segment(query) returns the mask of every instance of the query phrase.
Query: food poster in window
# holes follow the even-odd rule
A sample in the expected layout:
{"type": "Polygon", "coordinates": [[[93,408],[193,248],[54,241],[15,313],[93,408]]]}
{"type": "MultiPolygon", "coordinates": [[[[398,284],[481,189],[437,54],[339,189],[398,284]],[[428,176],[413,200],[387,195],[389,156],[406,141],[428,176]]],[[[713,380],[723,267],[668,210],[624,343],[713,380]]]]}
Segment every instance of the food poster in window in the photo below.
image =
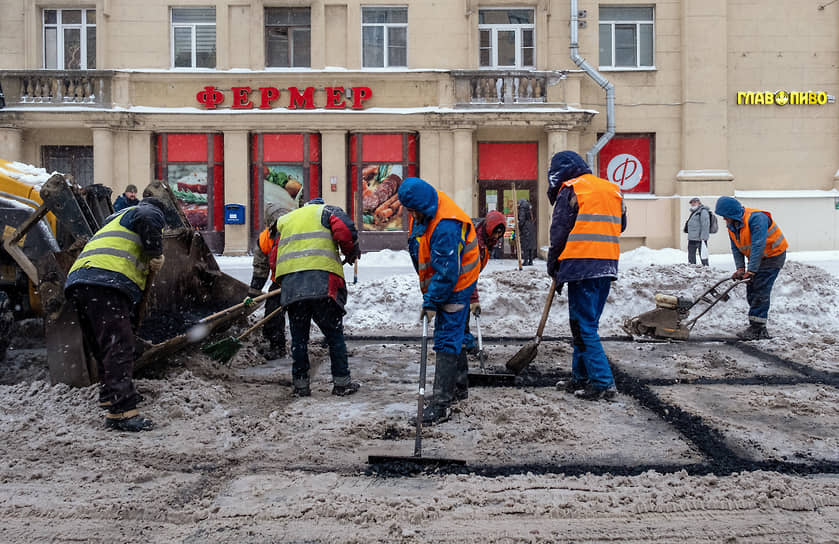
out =
{"type": "Polygon", "coordinates": [[[204,164],[181,164],[169,163],[168,168],[168,182],[184,213],[191,226],[205,231],[209,226],[208,214],[208,166],[204,164]]]}
{"type": "Polygon", "coordinates": [[[399,164],[367,164],[362,167],[361,179],[362,191],[362,230],[373,231],[395,231],[404,230],[402,215],[403,208],[397,196],[398,189],[403,179],[403,166],[399,164]]]}
{"type": "Polygon", "coordinates": [[[264,182],[263,186],[265,203],[272,203],[291,210],[298,208],[306,199],[304,185],[304,171],[302,166],[288,165],[264,165],[263,170],[264,182]]]}

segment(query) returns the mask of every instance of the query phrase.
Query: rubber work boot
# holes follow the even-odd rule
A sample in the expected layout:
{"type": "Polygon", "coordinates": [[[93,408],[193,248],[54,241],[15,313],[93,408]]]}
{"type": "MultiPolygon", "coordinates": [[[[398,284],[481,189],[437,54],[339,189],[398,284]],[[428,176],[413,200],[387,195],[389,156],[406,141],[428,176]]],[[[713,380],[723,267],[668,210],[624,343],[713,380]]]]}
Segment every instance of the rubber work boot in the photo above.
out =
{"type": "Polygon", "coordinates": [[[736,334],[737,338],[741,340],[747,341],[771,338],[768,333],[765,324],[752,322],[749,327],[737,333],[736,334]]]}
{"type": "Polygon", "coordinates": [[[359,391],[361,385],[357,382],[352,382],[352,381],[345,385],[334,385],[331,394],[338,396],[346,396],[351,395],[359,391]]]}
{"type": "Polygon", "coordinates": [[[602,388],[595,386],[592,384],[587,384],[584,389],[575,391],[574,393],[575,397],[586,400],[596,401],[599,400],[613,400],[617,394],[617,389],[613,386],[606,388],[602,388]]]}
{"type": "Polygon", "coordinates": [[[468,399],[468,359],[465,351],[462,350],[460,354],[457,355],[457,374],[454,392],[454,400],[457,401],[468,399]]]}
{"type": "Polygon", "coordinates": [[[293,380],[293,385],[292,396],[298,398],[307,397],[311,396],[311,392],[309,382],[306,378],[305,380],[293,380]]]}
{"type": "Polygon", "coordinates": [[[105,420],[105,428],[129,432],[147,431],[154,428],[154,423],[150,420],[139,415],[138,409],[135,409],[120,413],[108,413],[105,420]]]}
{"type": "Polygon", "coordinates": [[[558,390],[564,391],[570,394],[575,394],[577,391],[585,389],[587,381],[578,380],[571,378],[570,379],[558,381],[555,388],[558,390]]]}
{"type": "Polygon", "coordinates": [[[454,399],[458,370],[458,354],[439,352],[436,355],[435,374],[433,388],[433,397],[430,403],[423,409],[423,425],[431,425],[448,420],[452,414],[450,406],[454,399]]]}

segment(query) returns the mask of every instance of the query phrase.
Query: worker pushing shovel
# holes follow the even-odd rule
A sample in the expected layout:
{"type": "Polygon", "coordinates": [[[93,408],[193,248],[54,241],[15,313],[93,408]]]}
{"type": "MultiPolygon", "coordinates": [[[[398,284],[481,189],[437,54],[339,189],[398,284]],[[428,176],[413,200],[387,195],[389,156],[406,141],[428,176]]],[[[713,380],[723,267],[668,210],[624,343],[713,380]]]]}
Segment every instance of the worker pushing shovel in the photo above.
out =
{"type": "Polygon", "coordinates": [[[569,323],[573,339],[572,374],[571,379],[558,383],[558,387],[580,398],[592,400],[613,398],[616,393],[615,382],[598,334],[599,321],[609,293],[612,281],[616,280],[620,251],[619,238],[626,225],[626,216],[620,188],[611,182],[594,176],[582,157],[572,151],[563,151],[553,155],[548,173],[548,199],[554,205],[547,262],[548,275],[557,286],[567,285],[569,316],[569,323]]]}

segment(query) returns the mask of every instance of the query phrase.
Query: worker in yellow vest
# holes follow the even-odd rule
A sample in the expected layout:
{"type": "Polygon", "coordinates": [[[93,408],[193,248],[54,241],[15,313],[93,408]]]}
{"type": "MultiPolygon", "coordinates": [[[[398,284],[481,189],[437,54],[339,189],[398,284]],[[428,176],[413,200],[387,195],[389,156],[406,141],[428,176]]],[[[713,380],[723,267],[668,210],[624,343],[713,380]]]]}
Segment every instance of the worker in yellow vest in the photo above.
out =
{"type": "MultiPolygon", "coordinates": [[[[269,292],[281,288],[275,277],[277,241],[276,221],[291,210],[274,203],[267,203],[264,211],[266,228],[260,233],[258,240],[258,247],[254,250],[252,279],[250,283],[249,296],[254,297],[261,295],[266,281],[270,278],[269,292]]],[[[260,351],[269,360],[286,357],[285,320],[285,311],[281,311],[263,326],[263,336],[268,342],[268,347],[260,351]]],[[[279,297],[275,296],[265,300],[265,315],[269,315],[281,306],[279,297]]]]}
{"type": "Polygon", "coordinates": [[[85,246],[71,268],[65,284],[65,295],[75,306],[88,350],[95,360],[100,380],[99,397],[100,406],[108,410],[104,426],[117,430],[134,432],[153,429],[153,421],[139,415],[137,405],[142,399],[132,380],[135,344],[133,326],[135,313],[144,291],[149,271],[159,271],[164,264],[162,233],[165,224],[163,203],[155,197],[147,197],[138,204],[111,215],[85,246]]]}
{"type": "Polygon", "coordinates": [[[769,212],[745,207],[737,200],[731,197],[723,196],[716,201],[715,213],[725,219],[736,269],[731,279],[749,279],[747,286],[747,298],[750,308],[748,313],[749,327],[737,333],[737,337],[744,340],[770,339],[766,326],[771,299],[771,290],[778,275],[785,262],[788,243],[769,212]]]}
{"type": "Polygon", "coordinates": [[[620,251],[619,238],[626,226],[626,215],[620,188],[610,181],[594,176],[586,162],[574,151],[567,150],[554,154],[548,172],[548,199],[554,207],[550,232],[550,246],[547,258],[547,271],[561,292],[563,284],[568,284],[569,323],[573,339],[572,379],[558,383],[557,387],[586,400],[613,399],[617,392],[613,375],[598,334],[599,322],[611,285],[617,278],[620,251]]]}
{"type": "Polygon", "coordinates": [[[292,346],[292,395],[299,397],[310,396],[308,345],[311,322],[315,322],[323,334],[329,347],[333,385],[332,394],[340,396],[351,395],[359,390],[359,384],[351,380],[343,328],[347,290],[343,272],[343,263],[353,264],[361,255],[355,224],[341,208],[323,204],[319,198],[303,207],[292,211],[279,218],[276,225],[278,237],[275,276],[281,288],[280,301],[288,314],[292,346]],[[345,256],[343,262],[340,253],[345,256]]]}
{"type": "MultiPolygon", "coordinates": [[[[423,298],[420,319],[427,318],[429,322],[434,321],[434,350],[436,354],[433,395],[423,412],[423,424],[430,425],[447,420],[451,415],[451,405],[456,397],[459,360],[461,370],[466,370],[466,361],[462,349],[465,325],[470,313],[470,297],[475,287],[481,268],[477,236],[470,217],[447,195],[420,178],[410,177],[401,182],[398,192],[399,200],[411,213],[411,221],[408,248],[418,274],[423,298]]],[[[465,390],[459,396],[465,398],[465,390]]]]}

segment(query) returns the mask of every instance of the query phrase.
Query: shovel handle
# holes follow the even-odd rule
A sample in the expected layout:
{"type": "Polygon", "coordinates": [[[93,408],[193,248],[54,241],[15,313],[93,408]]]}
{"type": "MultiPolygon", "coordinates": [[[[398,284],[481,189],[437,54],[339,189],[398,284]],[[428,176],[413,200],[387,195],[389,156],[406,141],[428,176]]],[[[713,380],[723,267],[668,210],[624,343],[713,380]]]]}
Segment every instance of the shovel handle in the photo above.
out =
{"type": "MultiPolygon", "coordinates": [[[[246,307],[245,301],[210,315],[198,321],[199,324],[203,324],[225,315],[246,307]]],[[[277,289],[253,298],[251,304],[259,303],[280,293],[282,289],[277,289]]]]}
{"type": "Polygon", "coordinates": [[[424,399],[426,375],[426,363],[428,347],[428,320],[427,315],[423,315],[423,329],[421,349],[418,395],[418,403],[416,423],[416,434],[414,452],[414,457],[420,457],[422,448],[421,442],[422,422],[422,418],[424,403],[424,399]]]}
{"type": "Polygon", "coordinates": [[[555,292],[556,286],[556,281],[557,280],[553,279],[551,285],[549,293],[544,307],[539,325],[537,331],[536,337],[538,343],[541,339],[545,326],[548,315],[551,307],[555,292]]]}
{"type": "Polygon", "coordinates": [[[475,315],[475,319],[477,332],[478,350],[479,357],[479,361],[481,372],[485,372],[484,363],[484,355],[483,351],[482,338],[480,324],[480,317],[477,315],[475,315]]]}
{"type": "Polygon", "coordinates": [[[354,269],[353,284],[357,284],[358,280],[358,258],[354,263],[354,269]]]}
{"type": "Polygon", "coordinates": [[[268,321],[283,310],[283,306],[280,306],[248,329],[236,338],[241,341],[254,331],[265,324],[268,321]]]}

